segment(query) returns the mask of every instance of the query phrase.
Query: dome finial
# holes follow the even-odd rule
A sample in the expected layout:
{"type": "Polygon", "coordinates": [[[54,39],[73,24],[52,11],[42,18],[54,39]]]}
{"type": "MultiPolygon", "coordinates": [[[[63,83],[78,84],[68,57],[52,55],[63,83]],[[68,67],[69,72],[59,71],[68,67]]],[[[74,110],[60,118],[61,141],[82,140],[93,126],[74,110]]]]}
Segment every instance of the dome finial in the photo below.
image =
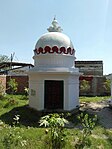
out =
{"type": "Polygon", "coordinates": [[[54,15],[54,20],[56,20],[56,15],[54,15]]]}
{"type": "Polygon", "coordinates": [[[58,23],[56,19],[56,16],[54,16],[54,18],[52,22],[52,26],[50,26],[47,30],[50,32],[61,32],[62,30],[60,26],[59,27],[58,23]]]}

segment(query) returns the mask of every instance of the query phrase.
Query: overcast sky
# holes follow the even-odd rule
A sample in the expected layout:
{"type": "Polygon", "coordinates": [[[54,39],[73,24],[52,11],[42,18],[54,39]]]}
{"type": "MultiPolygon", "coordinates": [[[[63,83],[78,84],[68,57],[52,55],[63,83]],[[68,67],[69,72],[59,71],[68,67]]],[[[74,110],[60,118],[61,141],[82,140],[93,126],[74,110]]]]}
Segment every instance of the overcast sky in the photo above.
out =
{"type": "Polygon", "coordinates": [[[33,60],[32,58],[33,54],[33,50],[37,41],[41,35],[47,32],[47,28],[50,26],[53,19],[55,15],[57,20],[62,28],[64,33],[69,36],[76,50],[76,60],[103,60],[104,66],[104,74],[112,73],[112,0],[0,0],[0,54],[9,56],[10,58],[11,53],[15,52],[14,61],[28,62],[33,64],[33,60]]]}

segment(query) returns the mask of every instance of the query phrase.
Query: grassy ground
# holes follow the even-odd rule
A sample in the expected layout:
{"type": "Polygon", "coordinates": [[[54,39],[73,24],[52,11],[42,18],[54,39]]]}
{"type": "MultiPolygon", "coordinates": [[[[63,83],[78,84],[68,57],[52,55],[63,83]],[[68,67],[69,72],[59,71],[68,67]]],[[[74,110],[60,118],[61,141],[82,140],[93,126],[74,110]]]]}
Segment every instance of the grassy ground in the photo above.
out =
{"type": "MultiPolygon", "coordinates": [[[[38,122],[40,118],[42,115],[38,112],[33,110],[28,107],[28,101],[25,96],[20,95],[16,95],[10,96],[12,95],[7,95],[6,97],[2,98],[0,98],[0,143],[0,149],[21,149],[19,148],[26,149],[41,149],[48,148],[47,141],[48,134],[45,133],[45,128],[40,128],[38,122]],[[15,115],[20,115],[19,124],[15,127],[14,125],[13,127],[14,119],[15,115]],[[8,126],[12,125],[11,126],[11,127],[8,126]]],[[[93,129],[92,133],[93,134],[89,136],[89,142],[88,146],[85,147],[85,149],[108,149],[112,148],[112,129],[106,129],[101,126],[102,125],[97,124],[95,128],[93,129]]],[[[67,137],[67,141],[65,149],[74,149],[75,143],[79,138],[81,131],[81,129],[74,127],[75,128],[67,128],[66,131],[67,137]]],[[[108,97],[81,97],[80,100],[82,102],[96,102],[110,98],[108,97]]],[[[77,116],[80,112],[78,113],[73,115],[68,118],[68,120],[72,122],[75,126],[78,124],[77,116]]]]}
{"type": "Polygon", "coordinates": [[[84,97],[80,97],[80,102],[99,102],[103,100],[106,100],[110,98],[109,96],[99,97],[101,96],[92,97],[88,97],[82,96],[84,97]]]}

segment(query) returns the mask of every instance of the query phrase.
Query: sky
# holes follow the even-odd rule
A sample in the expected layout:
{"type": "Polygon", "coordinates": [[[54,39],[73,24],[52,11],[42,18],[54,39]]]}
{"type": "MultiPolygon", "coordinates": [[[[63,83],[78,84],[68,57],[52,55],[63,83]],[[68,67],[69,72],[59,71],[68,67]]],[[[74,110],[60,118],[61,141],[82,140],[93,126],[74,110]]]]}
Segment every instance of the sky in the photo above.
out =
{"type": "Polygon", "coordinates": [[[6,55],[10,57],[12,53],[15,53],[13,61],[32,63],[34,63],[33,58],[33,52],[35,45],[38,40],[42,35],[47,32],[47,28],[50,26],[52,21],[55,15],[59,24],[63,30],[63,33],[70,37],[76,51],[76,60],[103,60],[103,67],[104,75],[112,73],[112,0],[0,0],[0,55],[6,55]]]}

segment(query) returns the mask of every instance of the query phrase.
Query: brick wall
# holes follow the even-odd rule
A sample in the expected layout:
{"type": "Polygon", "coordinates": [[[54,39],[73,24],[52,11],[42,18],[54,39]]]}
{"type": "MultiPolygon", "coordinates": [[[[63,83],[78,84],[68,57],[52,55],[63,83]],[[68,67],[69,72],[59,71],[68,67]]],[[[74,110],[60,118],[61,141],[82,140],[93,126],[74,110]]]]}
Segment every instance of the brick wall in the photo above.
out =
{"type": "MultiPolygon", "coordinates": [[[[104,77],[100,77],[96,78],[97,81],[96,82],[97,86],[96,84],[96,95],[100,95],[98,96],[102,95],[106,95],[107,94],[105,89],[104,89],[103,85],[106,80],[106,78],[104,77]]],[[[93,81],[94,81],[94,80],[93,79],[93,81]]]]}
{"type": "Polygon", "coordinates": [[[80,84],[83,79],[84,79],[88,81],[89,81],[90,88],[89,91],[85,92],[80,91],[80,94],[79,92],[80,96],[99,96],[110,95],[110,91],[109,93],[104,89],[103,85],[106,80],[106,77],[102,76],[95,76],[91,79],[88,79],[90,78],[86,76],[85,78],[81,79],[80,80],[80,84]]]}
{"type": "Polygon", "coordinates": [[[4,90],[3,88],[3,93],[5,93],[6,87],[6,75],[0,75],[0,83],[2,83],[4,90]]]}
{"type": "MultiPolygon", "coordinates": [[[[16,93],[19,94],[23,94],[24,92],[24,88],[27,87],[28,87],[28,79],[29,81],[28,76],[10,76],[12,77],[8,76],[6,78],[6,82],[7,82],[11,79],[9,78],[14,79],[15,79],[18,84],[18,88],[16,93]]],[[[8,89],[8,84],[6,84],[6,86],[8,90],[5,92],[10,93],[10,89],[8,89]]]]}

